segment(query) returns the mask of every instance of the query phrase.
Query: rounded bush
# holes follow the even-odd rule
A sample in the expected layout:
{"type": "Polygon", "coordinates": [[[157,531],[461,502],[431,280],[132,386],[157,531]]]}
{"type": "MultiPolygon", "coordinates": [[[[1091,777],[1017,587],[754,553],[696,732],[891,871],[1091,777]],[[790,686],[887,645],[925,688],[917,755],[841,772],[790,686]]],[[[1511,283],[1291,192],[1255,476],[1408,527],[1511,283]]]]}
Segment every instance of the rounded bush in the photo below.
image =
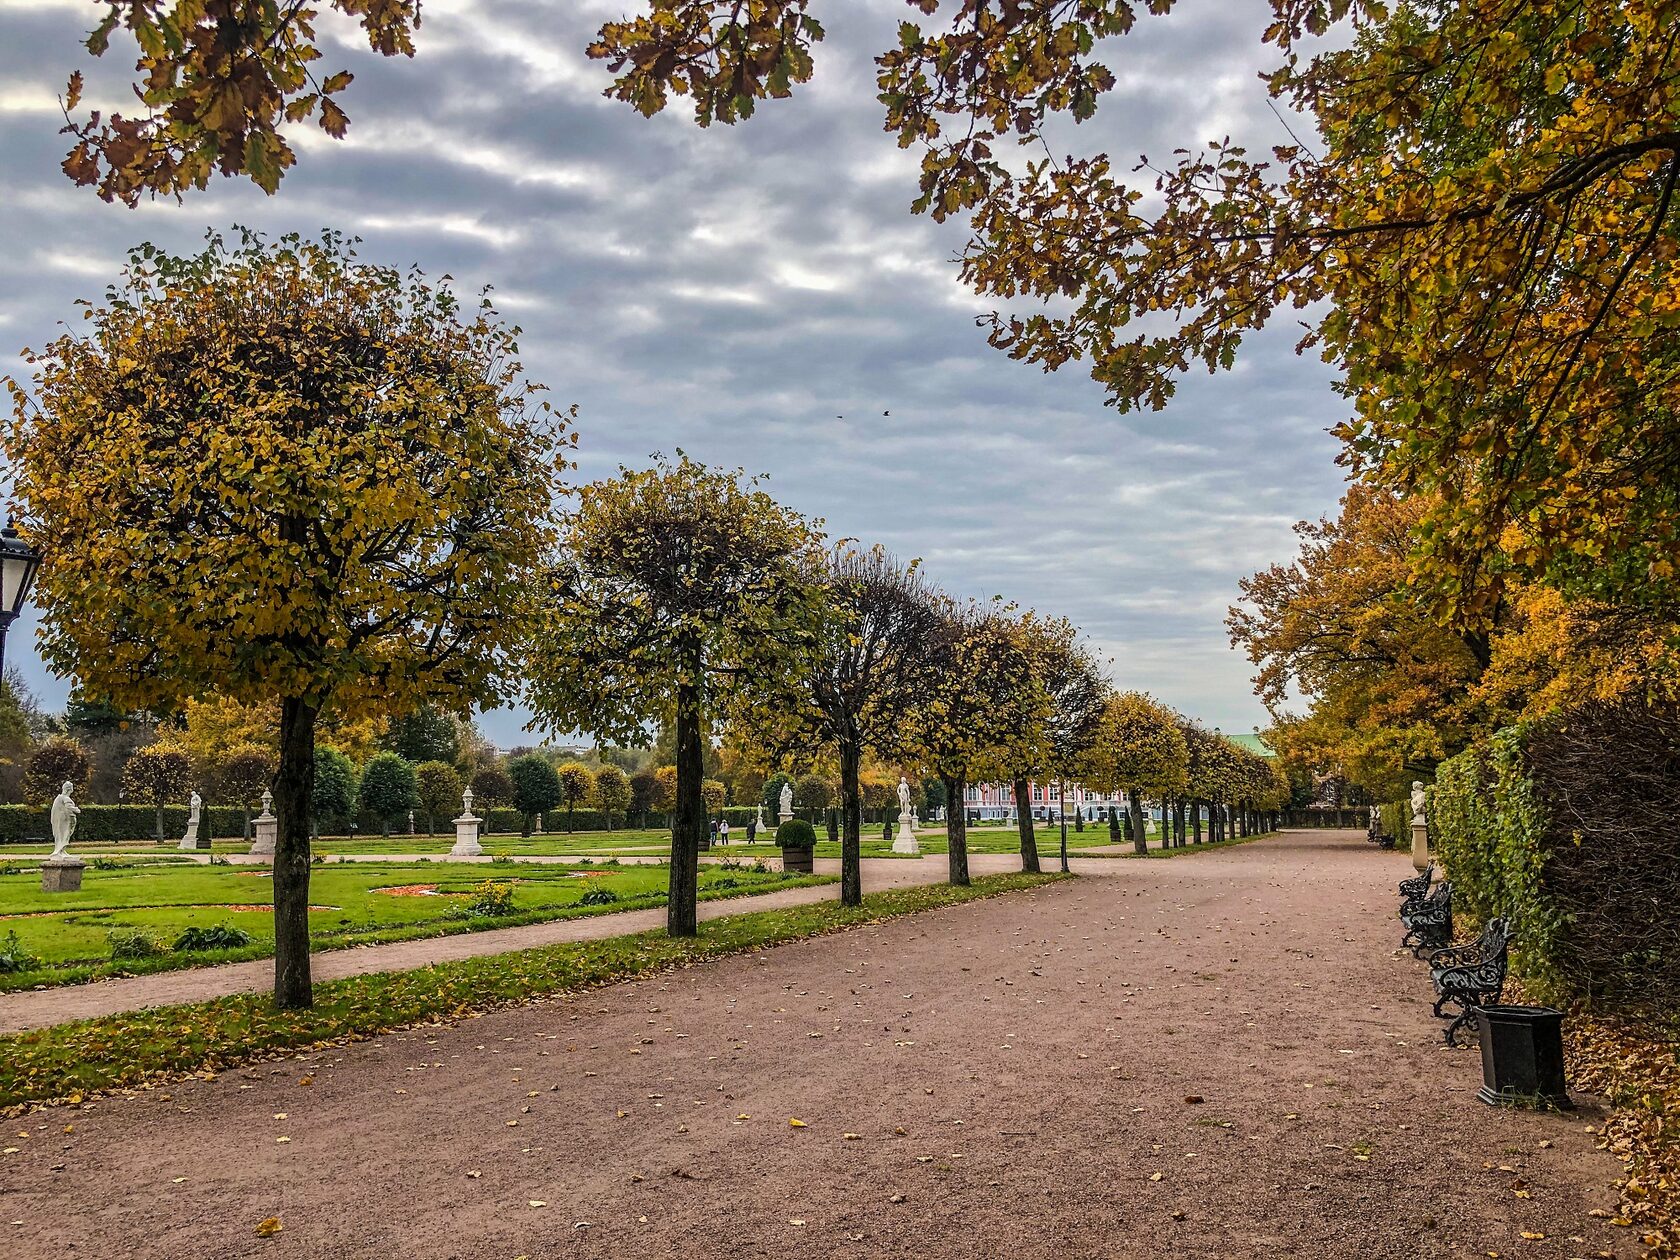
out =
{"type": "Polygon", "coordinates": [[[815,832],[811,824],[804,819],[792,818],[780,824],[777,829],[775,839],[778,846],[783,848],[806,849],[813,848],[816,842],[815,832]]]}

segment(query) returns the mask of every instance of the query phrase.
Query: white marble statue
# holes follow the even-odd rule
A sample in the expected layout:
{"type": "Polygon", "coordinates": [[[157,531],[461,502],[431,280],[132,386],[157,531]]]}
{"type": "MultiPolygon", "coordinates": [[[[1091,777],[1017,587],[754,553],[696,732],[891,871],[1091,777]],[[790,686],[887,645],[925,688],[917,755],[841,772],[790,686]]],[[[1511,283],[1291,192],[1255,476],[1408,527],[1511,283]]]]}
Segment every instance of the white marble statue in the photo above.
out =
{"type": "Polygon", "coordinates": [[[784,782],[779,796],[779,812],[781,820],[791,819],[793,812],[793,791],[790,783],[784,782]]]}
{"type": "Polygon", "coordinates": [[[757,804],[755,821],[756,823],[755,832],[763,832],[765,829],[765,823],[763,815],[763,805],[762,801],[757,804]]]}
{"type": "Polygon", "coordinates": [[[1421,827],[1426,825],[1425,808],[1426,799],[1424,786],[1421,781],[1414,781],[1411,788],[1412,826],[1421,827]]]}
{"type": "Polygon", "coordinates": [[[183,850],[191,849],[196,847],[202,807],[202,798],[196,790],[191,793],[189,801],[189,815],[183,837],[178,847],[183,850]]]}
{"type": "Polygon", "coordinates": [[[901,815],[911,812],[911,793],[905,778],[902,774],[896,790],[901,815]]]}
{"type": "Polygon", "coordinates": [[[80,810],[72,798],[73,784],[67,781],[62,784],[61,791],[53,802],[49,813],[54,840],[54,847],[51,857],[56,859],[64,854],[75,831],[80,810]]]}

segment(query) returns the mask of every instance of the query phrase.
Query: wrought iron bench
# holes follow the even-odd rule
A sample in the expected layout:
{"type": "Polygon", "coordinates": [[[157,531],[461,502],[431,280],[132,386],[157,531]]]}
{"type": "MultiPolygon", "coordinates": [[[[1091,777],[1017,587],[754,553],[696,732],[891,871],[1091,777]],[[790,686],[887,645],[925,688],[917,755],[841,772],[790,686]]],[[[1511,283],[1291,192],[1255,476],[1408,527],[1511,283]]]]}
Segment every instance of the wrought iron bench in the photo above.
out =
{"type": "Polygon", "coordinates": [[[1401,901],[1399,912],[1402,918],[1420,908],[1428,895],[1436,870],[1435,864],[1432,860],[1419,875],[1401,880],[1398,885],[1401,901]]]}
{"type": "Polygon", "coordinates": [[[1453,931],[1452,910],[1452,885],[1450,881],[1443,881],[1435,885],[1434,889],[1413,911],[1402,910],[1401,918],[1407,929],[1401,946],[1412,949],[1415,957],[1422,958],[1426,952],[1445,948],[1451,943],[1453,931]]]}
{"type": "Polygon", "coordinates": [[[1473,1011],[1479,1007],[1498,1004],[1501,1000],[1507,972],[1508,947],[1513,935],[1508,919],[1501,917],[1489,921],[1477,941],[1469,944],[1436,949],[1429,957],[1431,977],[1438,995],[1433,1008],[1436,1018],[1452,1019],[1443,1035],[1449,1045],[1455,1045],[1459,1029],[1473,1023],[1473,1011]]]}

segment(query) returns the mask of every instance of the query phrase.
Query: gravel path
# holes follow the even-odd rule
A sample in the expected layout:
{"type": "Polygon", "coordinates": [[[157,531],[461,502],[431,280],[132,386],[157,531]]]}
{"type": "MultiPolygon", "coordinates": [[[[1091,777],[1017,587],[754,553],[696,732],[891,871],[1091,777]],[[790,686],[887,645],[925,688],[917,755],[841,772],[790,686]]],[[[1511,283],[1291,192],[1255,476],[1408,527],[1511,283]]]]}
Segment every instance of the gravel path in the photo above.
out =
{"type": "Polygon", "coordinates": [[[1631,1240],[1584,1214],[1611,1201],[1612,1160],[1592,1148],[1592,1106],[1570,1116],[1496,1112],[1474,1101],[1476,1054],[1441,1050],[1421,965],[1395,953],[1394,883],[1410,866],[1346,833],[1301,834],[1167,861],[1091,863],[1087,877],[468,1020],[11,1122],[0,1167],[0,1254],[9,1257],[530,1257],[1058,1257],[1556,1257],[1634,1254],[1631,1240]],[[285,1225],[272,1239],[253,1231],[271,1215],[285,1225]]]}

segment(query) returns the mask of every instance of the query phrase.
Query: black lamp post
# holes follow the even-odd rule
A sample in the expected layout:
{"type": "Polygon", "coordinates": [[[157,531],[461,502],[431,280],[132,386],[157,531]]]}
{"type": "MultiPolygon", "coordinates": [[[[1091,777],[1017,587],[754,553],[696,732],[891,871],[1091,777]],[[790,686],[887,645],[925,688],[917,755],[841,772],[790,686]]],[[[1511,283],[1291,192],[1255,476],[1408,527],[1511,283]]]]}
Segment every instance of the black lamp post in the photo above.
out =
{"type": "Polygon", "coordinates": [[[6,634],[27,601],[42,557],[22,539],[8,519],[8,524],[0,533],[0,679],[4,678],[4,653],[6,634]]]}

